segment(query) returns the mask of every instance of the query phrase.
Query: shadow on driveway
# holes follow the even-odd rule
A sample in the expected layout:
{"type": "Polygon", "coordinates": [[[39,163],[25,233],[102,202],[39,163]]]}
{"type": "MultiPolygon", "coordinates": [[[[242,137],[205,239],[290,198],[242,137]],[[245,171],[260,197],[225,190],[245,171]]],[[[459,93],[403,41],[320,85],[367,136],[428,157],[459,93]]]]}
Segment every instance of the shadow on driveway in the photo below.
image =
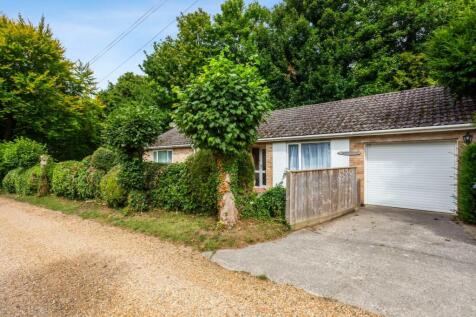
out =
{"type": "Polygon", "coordinates": [[[454,222],[451,215],[377,206],[369,206],[329,223],[295,232],[283,239],[251,246],[240,250],[221,250],[212,255],[212,260],[228,269],[249,272],[254,275],[265,275],[272,280],[297,286],[317,295],[328,297],[378,313],[390,316],[476,316],[476,241],[463,230],[461,226],[454,222]]]}

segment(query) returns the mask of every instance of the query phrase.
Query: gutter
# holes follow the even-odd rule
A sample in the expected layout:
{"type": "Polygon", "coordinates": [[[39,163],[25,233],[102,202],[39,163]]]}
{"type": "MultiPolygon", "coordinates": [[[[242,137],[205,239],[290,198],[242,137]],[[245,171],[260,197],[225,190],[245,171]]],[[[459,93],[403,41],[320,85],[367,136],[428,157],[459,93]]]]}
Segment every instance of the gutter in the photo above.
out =
{"type": "Polygon", "coordinates": [[[272,141],[291,141],[313,139],[323,139],[340,138],[360,136],[385,135],[396,134],[422,133],[433,132],[441,132],[452,131],[467,130],[476,129],[474,125],[470,123],[465,124],[461,124],[438,126],[417,127],[413,128],[390,129],[386,130],[361,131],[353,132],[322,134],[313,135],[297,136],[278,137],[272,138],[261,138],[257,140],[257,143],[260,143],[272,141]]]}
{"type": "MultiPolygon", "coordinates": [[[[362,131],[338,133],[297,136],[278,137],[270,138],[259,138],[256,143],[264,143],[272,141],[289,141],[325,139],[340,138],[363,136],[384,135],[401,134],[420,133],[443,132],[452,131],[469,130],[476,129],[474,125],[470,123],[464,124],[447,125],[437,126],[433,126],[409,128],[378,130],[362,131]]],[[[147,147],[146,150],[180,148],[188,148],[193,146],[190,144],[184,144],[182,145],[172,145],[147,147]]]]}

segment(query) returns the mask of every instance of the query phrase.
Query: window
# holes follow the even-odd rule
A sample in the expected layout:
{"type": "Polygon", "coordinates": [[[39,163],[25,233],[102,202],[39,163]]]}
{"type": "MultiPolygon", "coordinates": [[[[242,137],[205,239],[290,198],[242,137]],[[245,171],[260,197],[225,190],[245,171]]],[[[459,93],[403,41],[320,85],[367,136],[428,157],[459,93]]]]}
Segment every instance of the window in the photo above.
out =
{"type": "Polygon", "coordinates": [[[330,142],[321,142],[319,143],[311,143],[289,144],[288,147],[288,168],[291,170],[307,169],[330,168],[330,142]]]}
{"type": "Polygon", "coordinates": [[[158,151],[154,151],[154,161],[158,163],[166,163],[164,164],[172,163],[172,150],[156,150],[158,151]]]}
{"type": "Polygon", "coordinates": [[[254,165],[255,173],[255,186],[257,187],[261,187],[266,186],[266,149],[262,148],[253,148],[252,151],[254,165]]]}

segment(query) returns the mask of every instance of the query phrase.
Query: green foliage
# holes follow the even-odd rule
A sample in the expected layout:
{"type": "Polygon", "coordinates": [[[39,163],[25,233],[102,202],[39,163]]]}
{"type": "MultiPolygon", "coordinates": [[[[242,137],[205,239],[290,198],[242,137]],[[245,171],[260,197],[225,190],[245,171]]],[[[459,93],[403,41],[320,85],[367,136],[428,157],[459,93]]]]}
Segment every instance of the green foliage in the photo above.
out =
{"type": "Polygon", "coordinates": [[[238,188],[242,191],[242,194],[249,194],[253,192],[254,187],[254,183],[255,171],[253,159],[251,152],[248,150],[246,150],[241,152],[233,158],[236,160],[237,168],[237,184],[238,188]]]}
{"type": "Polygon", "coordinates": [[[77,176],[74,183],[76,191],[77,199],[89,199],[98,198],[101,196],[100,191],[100,183],[101,179],[106,173],[102,170],[96,169],[93,167],[89,167],[85,165],[78,170],[77,176]]]}
{"type": "Polygon", "coordinates": [[[285,221],[285,218],[286,191],[284,187],[280,185],[271,188],[262,194],[259,195],[254,198],[249,197],[247,201],[244,202],[244,206],[240,214],[245,218],[268,219],[276,219],[281,221],[285,221]]]}
{"type": "Polygon", "coordinates": [[[209,65],[205,66],[202,73],[193,80],[183,91],[178,93],[180,102],[174,114],[174,119],[182,133],[190,137],[194,145],[198,148],[211,150],[215,153],[227,156],[237,154],[256,141],[257,135],[256,131],[257,127],[270,107],[268,96],[268,91],[254,66],[240,65],[233,62],[222,55],[210,61],[209,65]]]}
{"type": "Polygon", "coordinates": [[[97,134],[101,109],[96,100],[90,97],[95,88],[91,72],[86,65],[79,63],[75,64],[65,58],[64,50],[59,41],[54,38],[52,32],[42,18],[36,27],[19,16],[16,21],[5,16],[0,17],[0,139],[11,140],[20,136],[24,136],[46,144],[50,152],[57,158],[81,157],[97,146],[98,138],[97,134]]]}
{"type": "Polygon", "coordinates": [[[9,169],[13,169],[18,167],[27,168],[39,163],[41,155],[46,154],[46,150],[45,146],[35,141],[23,137],[19,137],[14,141],[3,144],[2,149],[3,156],[2,159],[2,164],[5,168],[9,169]]]}
{"type": "Polygon", "coordinates": [[[476,224],[476,188],[473,187],[476,186],[476,143],[472,143],[471,145],[466,146],[460,158],[458,178],[458,214],[459,218],[466,222],[476,224]]]}
{"type": "Polygon", "coordinates": [[[79,175],[81,171],[87,168],[82,162],[74,161],[63,161],[65,162],[56,163],[53,169],[52,177],[51,182],[51,189],[56,195],[72,199],[76,199],[81,198],[78,189],[77,184],[79,175]]]}
{"type": "Polygon", "coordinates": [[[188,210],[191,212],[208,214],[213,215],[217,215],[217,208],[218,194],[217,190],[219,182],[218,170],[212,153],[208,150],[199,150],[187,159],[186,163],[187,171],[184,176],[188,179],[184,182],[188,185],[189,199],[194,202],[193,210],[188,210]]]}
{"type": "Polygon", "coordinates": [[[158,181],[161,170],[167,166],[169,164],[162,164],[154,162],[143,162],[144,184],[145,191],[146,190],[150,190],[157,187],[158,185],[158,181]]]}
{"type": "Polygon", "coordinates": [[[111,168],[117,164],[119,160],[118,156],[113,150],[103,147],[99,147],[92,155],[90,159],[90,165],[95,168],[106,172],[110,170],[111,168]]]}
{"type": "Polygon", "coordinates": [[[118,179],[121,172],[121,166],[117,165],[110,170],[101,180],[100,184],[100,188],[101,196],[106,202],[110,207],[122,207],[126,202],[128,193],[127,190],[120,186],[118,179]]]}
{"type": "Polygon", "coordinates": [[[9,193],[16,193],[16,189],[17,187],[16,185],[20,176],[24,169],[20,168],[15,168],[17,169],[10,170],[5,176],[2,181],[2,185],[4,190],[9,193]]]}
{"type": "Polygon", "coordinates": [[[427,50],[429,64],[432,68],[434,77],[442,84],[448,87],[457,94],[462,96],[467,95],[476,95],[476,6],[473,1],[473,6],[461,12],[459,16],[452,20],[449,24],[437,29],[428,43],[427,50]]]}
{"type": "Polygon", "coordinates": [[[190,191],[187,180],[187,167],[185,163],[175,163],[168,165],[160,171],[157,183],[157,187],[151,191],[151,200],[154,207],[160,207],[168,210],[177,211],[195,211],[195,205],[190,196],[190,191]]]}
{"type": "Polygon", "coordinates": [[[149,205],[148,196],[146,192],[137,190],[133,190],[129,192],[127,202],[127,206],[130,211],[139,212],[144,212],[149,210],[149,205]]]}
{"type": "Polygon", "coordinates": [[[105,142],[112,147],[119,150],[121,154],[126,155],[128,159],[135,158],[142,159],[142,155],[145,147],[153,141],[163,130],[163,114],[155,108],[134,103],[130,103],[122,106],[114,110],[107,118],[103,134],[105,142]]]}
{"type": "Polygon", "coordinates": [[[128,190],[141,190],[145,189],[146,184],[144,165],[141,159],[137,158],[133,158],[130,160],[123,160],[121,166],[121,171],[118,176],[118,179],[120,186],[128,190]]]}

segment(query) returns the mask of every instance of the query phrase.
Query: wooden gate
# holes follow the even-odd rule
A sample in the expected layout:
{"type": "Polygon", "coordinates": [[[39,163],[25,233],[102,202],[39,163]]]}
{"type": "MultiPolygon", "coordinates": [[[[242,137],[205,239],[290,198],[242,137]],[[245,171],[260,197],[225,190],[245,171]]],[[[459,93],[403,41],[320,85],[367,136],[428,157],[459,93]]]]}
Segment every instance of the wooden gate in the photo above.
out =
{"type": "Polygon", "coordinates": [[[324,222],[355,210],[358,206],[358,200],[356,170],[353,166],[349,168],[338,168],[307,170],[288,171],[286,177],[286,220],[291,227],[295,229],[324,222]]]}

